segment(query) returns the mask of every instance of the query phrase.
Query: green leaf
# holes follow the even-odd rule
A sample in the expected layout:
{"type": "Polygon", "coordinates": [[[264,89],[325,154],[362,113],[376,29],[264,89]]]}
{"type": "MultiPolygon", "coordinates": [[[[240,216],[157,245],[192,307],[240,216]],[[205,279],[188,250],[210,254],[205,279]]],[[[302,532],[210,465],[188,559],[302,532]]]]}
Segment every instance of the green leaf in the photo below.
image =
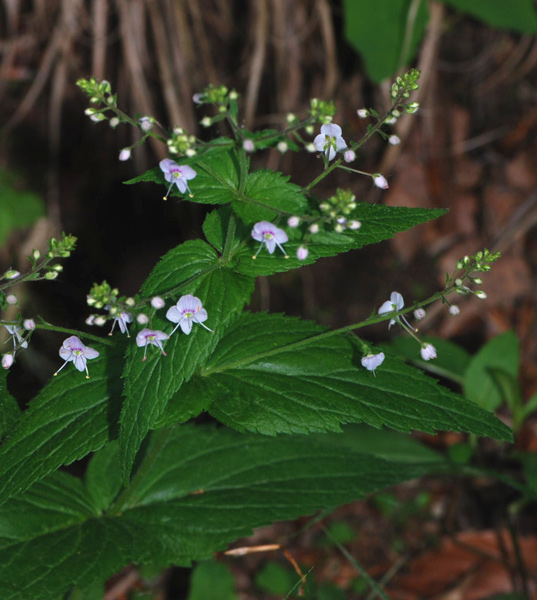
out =
{"type": "Polygon", "coordinates": [[[305,212],[307,204],[300,187],[289,182],[289,177],[273,171],[259,170],[248,175],[243,196],[238,196],[233,205],[233,209],[247,225],[264,220],[273,221],[281,212],[301,215],[305,212]]]}
{"type": "Polygon", "coordinates": [[[394,237],[398,232],[407,230],[413,227],[444,215],[446,211],[442,209],[415,209],[403,207],[390,207],[363,203],[359,203],[357,207],[349,217],[361,221],[363,227],[356,231],[347,230],[343,233],[337,233],[332,231],[320,232],[311,237],[309,245],[309,256],[305,261],[299,261],[296,257],[296,250],[300,244],[299,240],[287,242],[284,247],[291,258],[284,260],[277,248],[274,254],[270,255],[263,249],[255,261],[251,259],[257,249],[258,243],[251,240],[236,253],[234,257],[236,271],[249,275],[268,275],[278,272],[282,272],[297,268],[306,264],[310,264],[322,257],[333,256],[352,249],[356,249],[394,237]]]}
{"type": "MultiPolygon", "coordinates": [[[[186,294],[193,294],[200,298],[208,314],[207,327],[213,329],[214,334],[195,324],[190,335],[186,336],[179,330],[165,342],[166,356],[161,356],[159,352],[152,353],[146,362],[142,361],[143,349],[132,346],[128,352],[124,374],[126,399],[121,416],[119,437],[121,462],[125,478],[129,475],[136,455],[148,431],[154,427],[169,401],[178,391],[185,380],[189,380],[198,366],[203,363],[214,347],[221,332],[248,300],[253,290],[254,278],[232,272],[220,262],[214,249],[200,239],[185,243],[170,251],[156,266],[142,287],[142,296],[147,297],[157,294],[166,297],[173,293],[173,301],[186,294]]],[[[172,324],[165,320],[164,311],[162,315],[154,318],[151,328],[171,332],[172,324]]],[[[184,418],[200,412],[205,406],[202,399],[197,398],[197,405],[185,408],[184,418]]],[[[177,415],[178,420],[184,420],[181,416],[177,415]]]]}
{"type": "Polygon", "coordinates": [[[437,349],[437,358],[433,361],[425,361],[421,358],[419,345],[413,338],[406,336],[399,336],[390,342],[379,344],[380,347],[392,353],[401,358],[411,361],[425,370],[438,376],[444,377],[458,383],[462,384],[465,372],[470,361],[470,356],[463,348],[452,342],[435,337],[429,336],[422,336],[422,340],[426,343],[432,344],[437,349]]]}
{"type": "Polygon", "coordinates": [[[89,496],[96,511],[100,513],[109,507],[117,496],[121,489],[121,480],[118,476],[119,468],[118,445],[116,441],[112,441],[92,456],[85,474],[85,481],[89,496]]]}
{"type": "Polygon", "coordinates": [[[16,400],[11,395],[8,390],[6,382],[8,371],[4,369],[0,373],[0,439],[10,433],[15,427],[20,417],[21,412],[16,400]]]}
{"type": "Polygon", "coordinates": [[[520,359],[520,351],[518,342],[514,332],[507,332],[490,340],[471,360],[466,371],[464,381],[464,393],[466,397],[472,400],[482,407],[489,411],[494,411],[502,403],[502,396],[489,371],[492,368],[499,368],[516,378],[518,374],[520,359]]]}
{"type": "Polygon", "coordinates": [[[378,0],[374,3],[369,0],[344,0],[343,5],[345,37],[352,47],[362,56],[366,70],[371,79],[378,83],[395,74],[397,70],[409,64],[413,58],[424,33],[429,16],[427,2],[419,2],[416,15],[409,12],[413,4],[411,0],[378,0]]]}
{"type": "Polygon", "coordinates": [[[237,595],[235,591],[235,581],[233,576],[229,569],[223,564],[215,561],[206,561],[197,565],[193,570],[190,582],[190,591],[188,596],[188,600],[237,600],[237,595]]]}
{"type": "Polygon", "coordinates": [[[117,435],[116,427],[121,403],[121,382],[120,377],[124,345],[115,347],[96,347],[100,353],[99,357],[91,361],[89,368],[91,377],[87,380],[83,374],[67,367],[47,384],[22,415],[18,425],[0,448],[0,503],[5,502],[9,497],[26,489],[34,482],[60,467],[81,458],[103,446],[117,435]]]}
{"type": "MultiPolygon", "coordinates": [[[[75,585],[83,588],[96,581],[102,581],[128,563],[189,565],[192,560],[204,560],[239,537],[250,535],[252,529],[278,520],[289,519],[348,502],[401,481],[428,473],[428,466],[386,461],[374,456],[357,453],[345,445],[323,444],[321,439],[311,440],[303,436],[274,438],[238,433],[221,428],[184,425],[169,431],[163,430],[158,434],[164,437],[149,444],[148,454],[154,461],[147,466],[144,478],[133,483],[123,501],[100,515],[92,504],[93,490],[84,493],[79,482],[67,474],[54,474],[0,508],[0,586],[3,600],[54,600],[75,585]]],[[[105,466],[105,478],[111,471],[105,466]]]]}
{"type": "Polygon", "coordinates": [[[363,422],[376,427],[384,425],[400,431],[420,430],[432,433],[438,430],[465,431],[504,440],[512,439],[509,429],[497,419],[471,402],[450,392],[417,370],[388,357],[374,376],[360,365],[361,351],[354,347],[353,338],[334,334],[312,323],[277,315],[244,313],[232,324],[200,372],[215,388],[218,399],[209,406],[209,412],[224,424],[242,431],[249,430],[271,435],[278,433],[302,433],[338,431],[342,423],[363,422]]]}
{"type": "Polygon", "coordinates": [[[443,0],[444,3],[460,10],[461,12],[469,14],[480,19],[489,25],[496,28],[503,29],[510,29],[518,32],[535,34],[537,31],[537,12],[532,0],[512,0],[508,2],[492,2],[489,0],[443,0]]]}
{"type": "Polygon", "coordinates": [[[38,195],[21,188],[19,179],[12,173],[0,168],[0,246],[4,244],[8,236],[13,230],[30,226],[39,218],[45,215],[45,207],[42,199],[38,195]]]}

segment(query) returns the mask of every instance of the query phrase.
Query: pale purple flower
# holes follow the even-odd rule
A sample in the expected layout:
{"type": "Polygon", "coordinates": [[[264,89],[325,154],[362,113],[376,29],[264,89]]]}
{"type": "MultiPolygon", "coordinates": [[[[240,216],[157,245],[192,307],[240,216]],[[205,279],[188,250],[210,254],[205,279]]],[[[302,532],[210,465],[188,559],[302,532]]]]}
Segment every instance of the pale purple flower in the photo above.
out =
{"type": "Polygon", "coordinates": [[[146,325],[149,321],[149,319],[147,315],[143,313],[139,313],[136,318],[138,323],[141,325],[146,325]]]}
{"type": "Polygon", "coordinates": [[[313,142],[317,151],[324,152],[328,161],[332,160],[336,155],[336,151],[343,151],[347,148],[347,144],[341,136],[342,131],[340,126],[333,124],[326,124],[321,126],[321,133],[315,137],[313,142]]]}
{"type": "MultiPolygon", "coordinates": [[[[401,294],[397,292],[392,292],[390,299],[382,304],[378,311],[379,315],[385,314],[402,310],[404,306],[404,302],[403,298],[401,294]]],[[[402,315],[390,320],[389,325],[389,329],[397,320],[398,322],[401,317],[408,326],[412,328],[408,322],[403,315],[402,315]]]]}
{"type": "Polygon", "coordinates": [[[377,173],[372,175],[372,178],[376,186],[382,189],[388,189],[389,185],[386,179],[383,175],[377,173]]]}
{"type": "Polygon", "coordinates": [[[54,375],[56,376],[67,363],[72,361],[76,369],[81,372],[85,370],[86,372],[86,378],[89,378],[89,374],[86,362],[99,356],[99,352],[92,348],[85,346],[77,336],[71,336],[64,341],[59,351],[59,355],[66,361],[54,375]]]}
{"type": "Polygon", "coordinates": [[[113,335],[112,334],[116,324],[119,326],[121,333],[127,333],[127,337],[130,337],[128,330],[128,324],[133,323],[133,316],[128,311],[124,311],[117,315],[114,316],[113,321],[112,328],[109,335],[113,335]]]}
{"type": "Polygon", "coordinates": [[[165,306],[165,302],[162,297],[156,296],[151,299],[151,303],[152,307],[156,309],[160,309],[164,307],[165,306]]]}
{"type": "Polygon", "coordinates": [[[2,360],[1,363],[3,368],[5,369],[9,369],[12,365],[14,361],[14,355],[10,353],[7,353],[2,356],[2,360]]]}
{"type": "Polygon", "coordinates": [[[7,304],[12,305],[18,304],[17,303],[17,297],[13,294],[9,294],[6,298],[6,300],[7,304]]]}
{"type": "Polygon", "coordinates": [[[368,370],[374,373],[376,368],[380,366],[386,357],[383,352],[376,354],[369,354],[362,358],[361,361],[362,366],[368,370]]]}
{"type": "Polygon", "coordinates": [[[354,161],[356,158],[356,154],[353,150],[349,149],[346,149],[344,153],[344,161],[348,163],[354,161]]]}
{"type": "Polygon", "coordinates": [[[449,314],[452,316],[456,316],[460,314],[460,310],[459,306],[455,305],[451,305],[449,309],[449,314]]]}
{"type": "Polygon", "coordinates": [[[287,258],[287,255],[281,244],[288,242],[288,237],[285,231],[266,221],[262,221],[255,224],[251,234],[254,240],[261,242],[260,246],[256,254],[253,258],[255,259],[258,255],[264,244],[271,255],[274,251],[277,245],[287,258]]]}
{"type": "Polygon", "coordinates": [[[308,248],[302,245],[298,247],[296,255],[297,255],[298,260],[304,260],[308,257],[309,253],[309,252],[308,248]]]}
{"type": "Polygon", "coordinates": [[[162,353],[162,355],[166,356],[166,352],[164,350],[161,342],[169,338],[168,334],[161,331],[156,331],[144,328],[137,334],[136,339],[136,343],[138,347],[144,347],[144,356],[142,361],[146,361],[147,345],[154,345],[159,348],[162,353]]]}
{"type": "Polygon", "coordinates": [[[203,104],[204,98],[204,94],[202,93],[197,93],[193,95],[192,99],[195,104],[199,105],[203,104]]]}
{"type": "Polygon", "coordinates": [[[23,338],[20,332],[23,329],[19,326],[15,325],[11,326],[9,325],[5,325],[7,330],[12,337],[13,344],[15,349],[18,347],[24,348],[24,349],[28,347],[28,342],[23,340],[23,338]]]}
{"type": "Polygon", "coordinates": [[[95,319],[96,315],[91,314],[86,318],[85,323],[89,326],[93,326],[94,324],[95,319]]]}
{"type": "Polygon", "coordinates": [[[422,344],[420,351],[420,352],[422,359],[426,361],[437,358],[437,355],[436,350],[434,346],[430,344],[422,344]]]}
{"type": "Polygon", "coordinates": [[[175,306],[172,307],[167,311],[166,318],[172,322],[177,324],[170,335],[172,335],[179,326],[186,335],[190,334],[193,323],[198,323],[208,330],[212,332],[208,327],[202,323],[208,319],[207,311],[203,307],[201,300],[194,296],[189,294],[181,297],[175,306]]]}
{"type": "Polygon", "coordinates": [[[129,148],[123,148],[120,152],[119,157],[118,157],[120,161],[126,161],[130,159],[131,155],[131,149],[129,148]]]}
{"type": "Polygon", "coordinates": [[[416,320],[422,320],[426,315],[426,311],[422,308],[418,308],[413,313],[416,320]]]}
{"type": "Polygon", "coordinates": [[[160,168],[164,174],[166,181],[170,183],[168,190],[164,199],[167,199],[173,184],[176,184],[178,189],[181,193],[185,193],[188,189],[189,194],[192,195],[187,182],[196,177],[197,173],[194,169],[186,165],[179,165],[174,161],[170,159],[163,159],[159,164],[160,168]]]}

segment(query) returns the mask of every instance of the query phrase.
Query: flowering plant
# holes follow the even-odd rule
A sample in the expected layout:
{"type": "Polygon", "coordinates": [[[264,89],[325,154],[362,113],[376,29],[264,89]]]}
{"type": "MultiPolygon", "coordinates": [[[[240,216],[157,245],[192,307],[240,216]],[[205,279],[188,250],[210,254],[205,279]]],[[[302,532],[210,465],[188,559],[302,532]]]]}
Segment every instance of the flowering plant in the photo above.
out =
{"type": "MultiPolygon", "coordinates": [[[[371,184],[383,189],[389,185],[384,175],[351,169],[357,150],[376,133],[389,140],[383,128],[404,112],[416,112],[409,95],[416,89],[419,73],[412,70],[393,84],[391,108],[382,116],[371,109],[359,115],[375,119],[361,140],[343,139],[341,128],[333,123],[334,104],[315,100],[303,120],[290,114],[282,131],[247,132],[239,125],[237,92],[212,85],[194,99],[198,105],[216,110],[200,122],[206,127],[226,121],[230,134],[207,144],[177,128],[168,133],[151,117],[132,119],[120,109],[108,81],[79,80],[92,105],[86,112],[94,122],[127,123],[139,129],[140,141],[120,153],[123,161],[150,137],[165,144],[172,157],[127,183],[152,182],[166,191],[165,197],[213,205],[203,224],[204,239],[189,240],[173,248],[157,263],[136,297],[126,297],[106,282],[93,285],[86,300],[93,311],[86,324],[99,327],[111,321],[113,337],[55,327],[43,320],[23,316],[3,321],[14,341],[3,356],[0,390],[5,441],[0,450],[0,522],[2,529],[0,584],[6,598],[55,598],[75,589],[102,585],[106,578],[129,562],[185,565],[208,556],[268,520],[289,518],[349,501],[389,485],[430,472],[430,464],[410,463],[353,447],[354,429],[346,427],[338,437],[322,435],[352,424],[420,431],[455,430],[509,441],[511,431],[492,414],[443,387],[423,373],[350,333],[387,320],[417,338],[416,354],[429,361],[438,355],[433,345],[422,342],[405,315],[439,300],[448,304],[451,293],[483,295],[476,273],[486,272],[499,256],[485,251],[461,260],[441,291],[406,308],[397,291],[368,318],[333,331],[299,318],[245,311],[257,277],[288,271],[330,256],[375,243],[442,215],[444,211],[375,205],[359,202],[350,190],[339,190],[330,198],[317,197],[317,185],[337,168],[371,177],[371,184]],[[37,330],[62,331],[69,335],[58,352],[65,362],[21,415],[7,389],[4,379],[37,330]],[[319,174],[303,189],[273,170],[251,170],[250,154],[271,147],[283,151],[305,149],[319,166],[319,174]],[[92,453],[84,481],[58,469],[92,453]],[[226,427],[189,423],[203,411],[226,427]],[[60,560],[48,559],[47,548],[60,545],[66,549],[60,560]]],[[[62,267],[54,259],[68,257],[76,240],[66,236],[52,241],[44,258],[34,250],[27,273],[7,270],[0,285],[0,306],[18,301],[7,290],[22,281],[56,278],[62,267]]]]}

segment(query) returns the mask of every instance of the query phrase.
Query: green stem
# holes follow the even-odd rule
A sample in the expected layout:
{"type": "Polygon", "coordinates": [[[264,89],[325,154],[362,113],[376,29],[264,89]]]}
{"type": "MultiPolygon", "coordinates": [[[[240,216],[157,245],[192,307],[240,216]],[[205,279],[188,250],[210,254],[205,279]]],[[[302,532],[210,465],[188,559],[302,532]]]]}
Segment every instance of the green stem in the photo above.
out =
{"type": "Polygon", "coordinates": [[[236,226],[237,223],[235,213],[231,210],[227,229],[226,238],[221,260],[225,264],[229,262],[231,254],[233,248],[233,244],[235,236],[236,226]]]}
{"type": "Polygon", "coordinates": [[[123,490],[107,512],[111,516],[119,516],[126,510],[136,505],[138,500],[139,488],[144,483],[146,476],[153,466],[167,442],[173,431],[173,427],[169,427],[152,432],[152,444],[148,452],[144,458],[138,470],[132,479],[129,487],[123,490]]]}
{"type": "Polygon", "coordinates": [[[42,320],[42,324],[36,324],[36,329],[40,329],[59,332],[65,333],[71,335],[75,335],[78,337],[83,337],[108,346],[115,346],[116,344],[110,340],[102,337],[96,336],[92,334],[87,333],[76,330],[65,328],[52,325],[42,320]]]}

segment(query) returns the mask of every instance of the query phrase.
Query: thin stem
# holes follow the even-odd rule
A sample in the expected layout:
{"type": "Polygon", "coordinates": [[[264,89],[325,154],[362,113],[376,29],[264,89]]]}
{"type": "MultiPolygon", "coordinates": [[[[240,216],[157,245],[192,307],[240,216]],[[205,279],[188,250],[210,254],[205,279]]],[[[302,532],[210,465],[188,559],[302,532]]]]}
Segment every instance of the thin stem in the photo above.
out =
{"type": "MultiPolygon", "coordinates": [[[[75,335],[78,337],[83,337],[108,346],[115,346],[114,342],[111,341],[105,338],[99,337],[92,334],[87,333],[76,330],[55,326],[50,324],[43,320],[42,320],[41,324],[36,324],[35,329],[40,329],[44,330],[60,332],[65,333],[69,335],[75,335]]],[[[0,325],[7,325],[11,326],[20,324],[16,321],[0,321],[0,325]]]]}

